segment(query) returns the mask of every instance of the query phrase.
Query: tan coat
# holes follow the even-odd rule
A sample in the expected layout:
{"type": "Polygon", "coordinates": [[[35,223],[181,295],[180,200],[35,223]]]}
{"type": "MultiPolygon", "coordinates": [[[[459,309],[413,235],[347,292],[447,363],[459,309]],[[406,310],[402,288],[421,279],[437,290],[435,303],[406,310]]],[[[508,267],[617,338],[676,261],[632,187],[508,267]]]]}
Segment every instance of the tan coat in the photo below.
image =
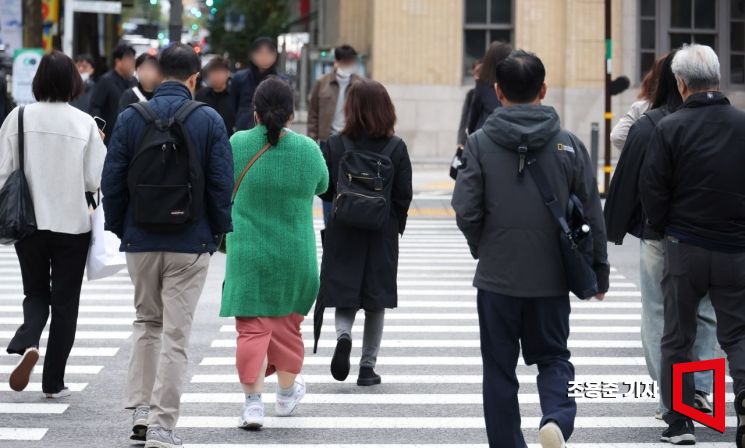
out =
{"type": "MultiPolygon", "coordinates": [[[[313,139],[319,141],[325,141],[329,139],[339,93],[339,86],[336,76],[336,71],[334,70],[320,78],[312,89],[310,98],[308,116],[308,135],[313,139]]],[[[360,78],[358,75],[352,75],[351,83],[360,78]]]]}

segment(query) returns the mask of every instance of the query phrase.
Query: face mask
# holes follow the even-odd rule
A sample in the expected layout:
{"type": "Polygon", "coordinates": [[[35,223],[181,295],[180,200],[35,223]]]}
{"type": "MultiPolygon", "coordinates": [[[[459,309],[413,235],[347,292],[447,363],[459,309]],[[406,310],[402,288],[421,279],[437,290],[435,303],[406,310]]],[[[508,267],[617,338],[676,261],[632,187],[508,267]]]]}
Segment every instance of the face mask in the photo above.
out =
{"type": "Polygon", "coordinates": [[[357,73],[358,69],[357,65],[353,65],[351,66],[341,67],[337,68],[337,74],[342,78],[348,78],[357,73]]]}
{"type": "Polygon", "coordinates": [[[87,82],[87,81],[90,77],[90,73],[86,73],[81,73],[80,75],[82,79],[83,82],[87,82]]]}

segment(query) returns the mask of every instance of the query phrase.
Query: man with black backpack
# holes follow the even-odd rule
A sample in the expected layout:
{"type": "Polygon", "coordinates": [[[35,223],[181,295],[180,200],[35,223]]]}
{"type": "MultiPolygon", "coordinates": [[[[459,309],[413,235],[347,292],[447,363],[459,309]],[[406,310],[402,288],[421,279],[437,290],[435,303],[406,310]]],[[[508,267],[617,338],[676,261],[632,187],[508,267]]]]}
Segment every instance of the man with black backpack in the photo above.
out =
{"type": "Polygon", "coordinates": [[[539,438],[543,448],[563,448],[573,430],[576,411],[575,400],[568,396],[568,383],[575,379],[567,343],[569,334],[570,290],[585,300],[593,296],[602,301],[608,286],[610,269],[607,260],[605,228],[594,169],[584,145],[573,135],[561,128],[558,115],[553,108],[540,104],[546,93],[545,69],[540,59],[529,53],[517,50],[496,66],[497,95],[502,105],[488,117],[483,127],[467,139],[463,166],[459,172],[452,202],[459,227],[465,235],[474,257],[479,260],[474,285],[478,290],[477,302],[480,325],[484,382],[483,387],[485,420],[490,447],[524,448],[526,444],[522,434],[518,394],[519,385],[515,370],[521,347],[525,364],[538,366],[538,388],[543,416],[540,423],[539,438]]]}
{"type": "Polygon", "coordinates": [[[172,433],[178,420],[182,383],[187,367],[187,349],[194,312],[206,279],[209,260],[223,234],[232,231],[230,212],[233,181],[232,154],[223,120],[214,110],[192,100],[200,67],[200,59],[190,46],[175,44],[161,52],[160,63],[164,81],[150,102],[134,104],[121,114],[114,129],[104,168],[102,188],[107,228],[122,239],[121,250],[127,253],[127,265],[135,287],[136,317],[127,385],[127,407],[134,410],[132,440],[146,440],[145,448],[170,448],[182,446],[181,440],[172,433]]]}

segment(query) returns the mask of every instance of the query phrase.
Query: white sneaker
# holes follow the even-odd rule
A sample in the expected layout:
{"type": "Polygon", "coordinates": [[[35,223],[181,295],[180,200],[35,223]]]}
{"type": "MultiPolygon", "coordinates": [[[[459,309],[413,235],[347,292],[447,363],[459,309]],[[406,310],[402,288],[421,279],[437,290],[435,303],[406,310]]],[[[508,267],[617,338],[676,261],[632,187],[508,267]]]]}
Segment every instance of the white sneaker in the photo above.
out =
{"type": "Polygon", "coordinates": [[[278,391],[275,406],[275,411],[277,416],[282,417],[290,416],[294,413],[303,397],[305,396],[306,390],[306,386],[302,377],[298,376],[295,382],[295,389],[293,395],[289,397],[282,397],[279,393],[279,384],[276,391],[278,391]]]}
{"type": "Polygon", "coordinates": [[[56,399],[68,397],[72,394],[69,388],[66,387],[56,393],[46,393],[44,394],[47,399],[56,399]]]}
{"type": "Polygon", "coordinates": [[[550,421],[540,428],[539,433],[539,441],[542,447],[543,448],[566,448],[566,444],[561,430],[555,422],[550,421]]]}
{"type": "Polygon", "coordinates": [[[244,406],[244,410],[239,422],[239,427],[246,430],[257,430],[263,427],[265,414],[263,402],[253,402],[244,406]]]}
{"type": "Polygon", "coordinates": [[[10,388],[14,391],[23,391],[27,386],[34,368],[39,359],[40,355],[38,349],[34,347],[30,347],[25,351],[20,360],[9,376],[9,382],[10,388]]]}

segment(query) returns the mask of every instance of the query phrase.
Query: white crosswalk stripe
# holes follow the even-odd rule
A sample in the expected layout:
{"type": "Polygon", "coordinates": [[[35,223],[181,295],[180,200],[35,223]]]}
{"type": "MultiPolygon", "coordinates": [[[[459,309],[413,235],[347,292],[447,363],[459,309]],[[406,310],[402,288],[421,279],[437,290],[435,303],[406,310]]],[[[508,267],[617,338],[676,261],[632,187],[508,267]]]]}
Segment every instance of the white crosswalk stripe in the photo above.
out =
{"type": "MultiPolygon", "coordinates": [[[[7,355],[5,348],[22,322],[23,310],[23,290],[21,277],[15,253],[10,248],[0,247],[0,416],[0,446],[7,446],[4,441],[41,441],[51,447],[55,442],[45,442],[53,435],[47,427],[13,427],[13,416],[30,415],[36,425],[44,426],[54,414],[63,414],[76,404],[71,404],[74,396],[61,402],[43,401],[41,379],[43,372],[43,359],[39,361],[33,372],[31,381],[24,391],[19,393],[11,391],[8,381],[9,375],[13,370],[18,359],[17,355],[7,355]]],[[[125,271],[109,278],[94,282],[84,281],[79,310],[79,327],[66,371],[66,385],[73,394],[85,394],[90,382],[105,369],[104,363],[118,354],[122,345],[130,338],[134,313],[132,302],[132,284],[125,271]]],[[[49,335],[49,321],[46,328],[42,333],[40,352],[44,356],[49,335]]]]}
{"type": "MultiPolygon", "coordinates": [[[[325,430],[331,442],[354,429],[354,443],[323,443],[323,448],[463,448],[486,447],[484,435],[475,439],[478,443],[462,444],[464,434],[483,434],[480,342],[475,290],[471,285],[475,266],[463,239],[451,221],[414,219],[401,243],[399,271],[399,308],[387,311],[384,337],[378,364],[384,383],[373,390],[355,387],[354,368],[344,384],[333,380],[328,371],[335,343],[334,310],[326,310],[318,355],[311,354],[313,328],[312,315],[302,325],[306,348],[304,374],[309,390],[297,416],[287,419],[268,417],[265,427],[306,431],[325,430]],[[445,418],[431,416],[433,406],[454,411],[445,418]],[[414,444],[398,443],[399,436],[419,442],[414,444]],[[340,413],[340,408],[352,413],[340,413]]],[[[578,383],[629,385],[650,383],[640,342],[640,292],[637,285],[613,267],[610,290],[604,302],[572,300],[570,349],[578,383]]],[[[235,369],[236,326],[227,321],[210,344],[210,352],[201,359],[182,398],[184,409],[178,426],[189,436],[190,448],[231,448],[245,446],[240,443],[219,443],[200,436],[202,429],[234,428],[244,400],[235,369]]],[[[575,435],[570,446],[580,448],[660,448],[666,445],[656,442],[665,424],[653,418],[659,398],[629,394],[606,399],[580,397],[575,435]],[[597,417],[582,411],[600,406],[614,410],[611,417],[597,417]],[[597,433],[606,429],[629,429],[622,431],[597,433]]],[[[521,385],[519,397],[523,412],[522,423],[530,448],[537,448],[534,436],[540,419],[536,370],[519,358],[517,379],[521,385]]],[[[353,365],[358,365],[364,314],[359,312],[354,330],[353,365]]],[[[309,448],[320,447],[297,440],[298,444],[280,445],[263,439],[249,446],[309,448]]],[[[276,376],[269,377],[265,403],[275,402],[276,376]]],[[[706,448],[724,448],[728,443],[698,443],[706,448]]],[[[726,423],[732,427],[736,422],[731,417],[726,423]]],[[[732,394],[727,394],[727,403],[733,400],[732,394]]]]}

